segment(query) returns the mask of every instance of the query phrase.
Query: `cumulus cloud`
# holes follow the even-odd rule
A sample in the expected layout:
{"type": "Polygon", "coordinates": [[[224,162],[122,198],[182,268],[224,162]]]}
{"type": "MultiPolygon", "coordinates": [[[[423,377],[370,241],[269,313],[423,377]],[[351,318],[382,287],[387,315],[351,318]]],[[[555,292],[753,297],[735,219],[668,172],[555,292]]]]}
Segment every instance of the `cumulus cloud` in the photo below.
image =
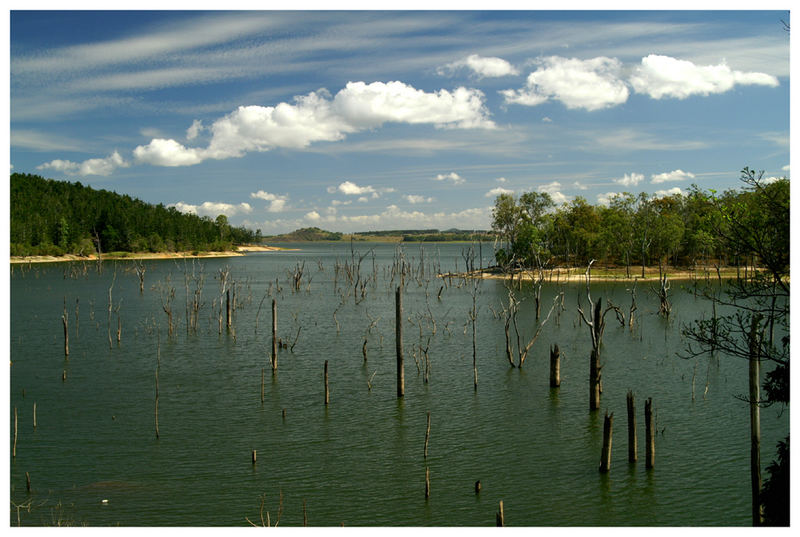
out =
{"type": "Polygon", "coordinates": [[[511,190],[501,187],[497,187],[492,189],[485,194],[485,197],[489,197],[494,198],[502,194],[513,194],[513,190],[511,190]]]}
{"type": "Polygon", "coordinates": [[[431,203],[434,199],[431,197],[427,197],[420,195],[404,195],[403,198],[407,201],[412,204],[427,203],[431,203]]]}
{"type": "Polygon", "coordinates": [[[518,91],[512,89],[499,91],[507,104],[517,104],[529,106],[536,106],[552,99],[560,101],[569,109],[581,108],[589,111],[598,110],[618,105],[625,102],[629,95],[628,87],[621,78],[622,64],[617,58],[600,57],[584,60],[554,56],[538,59],[539,67],[527,77],[526,86],[518,91]]]}
{"type": "Polygon", "coordinates": [[[667,190],[658,190],[654,192],[653,197],[658,198],[666,197],[678,194],[683,194],[683,191],[678,187],[674,187],[667,190]]]}
{"type": "Polygon", "coordinates": [[[175,207],[178,211],[189,214],[194,214],[200,216],[204,216],[215,217],[222,214],[229,216],[233,216],[239,214],[248,214],[252,211],[252,207],[247,203],[241,203],[237,205],[220,202],[205,202],[200,205],[188,204],[181,201],[167,206],[175,207]]]}
{"type": "Polygon", "coordinates": [[[240,157],[249,152],[261,152],[279,148],[302,149],[316,142],[332,142],[344,139],[348,134],[379,127],[388,122],[415,124],[431,124],[439,128],[496,128],[484,103],[485,95],[479,90],[460,87],[452,91],[443,89],[433,92],[426,92],[399,81],[387,82],[350,82],[332,98],[325,88],[295,97],[292,103],[281,102],[275,106],[242,106],[205,127],[197,120],[187,129],[187,140],[195,139],[202,129],[209,131],[212,136],[206,148],[187,147],[172,139],[154,138],[149,144],[139,146],[133,151],[137,161],[158,166],[185,166],[197,164],[207,159],[223,159],[240,157]]]}
{"type": "Polygon", "coordinates": [[[361,82],[350,82],[335,96],[332,105],[335,114],[353,128],[364,129],[376,128],[387,122],[396,122],[414,124],[433,124],[440,127],[475,128],[495,128],[494,123],[488,119],[488,111],[484,104],[484,94],[479,90],[460,87],[451,92],[443,89],[429,94],[397,80],[389,83],[375,82],[368,84],[361,82]]]}
{"type": "Polygon", "coordinates": [[[644,180],[644,175],[637,173],[633,173],[629,174],[626,174],[621,178],[614,179],[613,181],[624,186],[635,186],[644,180]]]}
{"type": "Polygon", "coordinates": [[[540,192],[548,193],[552,199],[556,204],[560,204],[569,201],[569,197],[563,194],[560,190],[562,186],[559,181],[554,181],[550,183],[545,185],[539,185],[536,189],[540,192]]]}
{"type": "Polygon", "coordinates": [[[507,61],[498,57],[483,57],[476,54],[472,54],[463,59],[445,65],[437,70],[438,74],[443,75],[449,74],[461,68],[466,68],[472,71],[476,75],[481,78],[499,77],[511,75],[518,75],[519,71],[511,64],[507,61]]]}
{"type": "Polygon", "coordinates": [[[108,176],[119,167],[127,167],[131,164],[124,160],[118,152],[114,151],[112,154],[104,158],[97,158],[85,160],[81,163],[58,159],[36,166],[40,170],[45,170],[49,169],[59,171],[68,175],[93,175],[108,176]]]}
{"type": "Polygon", "coordinates": [[[363,196],[367,194],[370,194],[372,198],[378,198],[379,194],[375,188],[369,185],[364,186],[360,186],[348,180],[341,183],[337,186],[328,187],[327,192],[332,193],[339,192],[346,195],[357,196],[363,196]]]}
{"type": "Polygon", "coordinates": [[[629,79],[631,85],[637,93],[646,94],[655,99],[669,97],[683,99],[693,95],[704,95],[723,93],[730,90],[736,85],[761,85],[775,87],[779,85],[777,78],[768,74],[755,72],[745,72],[733,70],[725,64],[699,66],[689,61],[681,60],[667,56],[651,54],[644,58],[629,79]]]}
{"type": "Polygon", "coordinates": [[[501,183],[503,184],[507,182],[507,179],[504,177],[499,177],[495,179],[496,182],[501,183]]]}
{"type": "Polygon", "coordinates": [[[195,148],[188,148],[174,140],[170,139],[156,138],[146,145],[137,146],[133,152],[135,158],[138,162],[158,166],[172,167],[179,166],[186,166],[198,164],[204,160],[203,151],[195,148]]]}
{"type": "Polygon", "coordinates": [[[305,218],[310,221],[314,222],[318,222],[321,218],[320,214],[316,211],[313,210],[305,214],[305,218]]]}
{"type": "Polygon", "coordinates": [[[651,183],[656,184],[665,182],[678,181],[683,181],[689,179],[694,179],[695,175],[689,172],[685,172],[679,169],[670,172],[666,172],[659,174],[655,174],[651,176],[651,183]]]}
{"type": "Polygon", "coordinates": [[[446,174],[438,174],[434,179],[438,181],[443,181],[448,180],[453,182],[453,184],[461,184],[465,182],[465,180],[455,172],[453,172],[446,174]]]}
{"type": "Polygon", "coordinates": [[[249,194],[251,198],[264,200],[270,202],[268,209],[269,212],[281,212],[285,210],[288,199],[288,195],[279,195],[260,190],[257,192],[249,194]]]}

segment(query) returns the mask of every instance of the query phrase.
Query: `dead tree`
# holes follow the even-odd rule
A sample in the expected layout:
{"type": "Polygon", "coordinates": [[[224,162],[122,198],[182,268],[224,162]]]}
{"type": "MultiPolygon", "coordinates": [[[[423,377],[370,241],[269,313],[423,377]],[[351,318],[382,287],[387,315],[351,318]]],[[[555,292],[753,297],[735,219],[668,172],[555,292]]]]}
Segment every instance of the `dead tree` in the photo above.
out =
{"type": "Polygon", "coordinates": [[[590,292],[590,276],[591,266],[595,260],[591,260],[587,267],[586,274],[586,289],[587,297],[590,307],[591,320],[588,319],[579,303],[578,308],[581,318],[590,330],[592,348],[590,356],[589,391],[589,406],[591,411],[599,409],[600,403],[600,395],[602,391],[602,366],[600,363],[600,350],[605,324],[604,318],[607,312],[615,308],[613,304],[604,310],[602,308],[602,299],[598,299],[596,305],[592,300],[590,292]]]}
{"type": "Polygon", "coordinates": [[[139,286],[140,294],[143,294],[144,284],[144,276],[146,271],[146,267],[143,261],[135,260],[134,263],[134,267],[139,280],[139,286]]]}
{"type": "Polygon", "coordinates": [[[64,308],[62,316],[62,321],[64,332],[64,353],[67,360],[69,356],[69,343],[68,320],[68,315],[66,307],[66,297],[64,297],[64,308]]]}
{"type": "Polygon", "coordinates": [[[659,311],[659,315],[663,315],[665,317],[669,317],[671,310],[671,305],[668,299],[668,292],[670,288],[670,284],[667,280],[667,274],[663,274],[660,278],[660,288],[656,293],[658,297],[660,302],[659,311]]]}

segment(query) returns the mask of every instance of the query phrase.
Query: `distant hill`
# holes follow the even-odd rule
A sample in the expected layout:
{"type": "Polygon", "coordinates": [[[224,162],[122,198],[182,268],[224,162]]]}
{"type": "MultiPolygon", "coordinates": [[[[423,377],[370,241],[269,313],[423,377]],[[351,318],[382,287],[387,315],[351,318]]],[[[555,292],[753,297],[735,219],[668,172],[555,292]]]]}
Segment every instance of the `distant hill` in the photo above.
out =
{"type": "Polygon", "coordinates": [[[342,233],[326,231],[316,227],[310,227],[308,228],[301,228],[289,233],[278,235],[264,237],[264,241],[271,243],[278,242],[295,242],[318,241],[337,241],[342,239],[342,233]]]}
{"type": "Polygon", "coordinates": [[[264,241],[272,243],[277,242],[332,241],[348,240],[361,241],[390,242],[430,242],[453,241],[473,241],[477,240],[486,241],[494,240],[494,234],[482,230],[478,231],[451,229],[442,232],[437,229],[405,230],[391,230],[358,232],[347,234],[327,231],[316,227],[298,229],[289,233],[265,237],[264,241]]]}
{"type": "Polygon", "coordinates": [[[113,252],[223,251],[232,249],[234,245],[261,242],[260,231],[253,232],[245,227],[231,227],[223,214],[214,219],[182,213],[173,207],[166,207],[162,204],[153,205],[131,197],[104,190],[96,190],[77,182],[73,183],[48,179],[36,175],[15,173],[10,175],[10,252],[11,256],[76,254],[85,255],[97,252],[98,246],[102,253],[113,252]]]}

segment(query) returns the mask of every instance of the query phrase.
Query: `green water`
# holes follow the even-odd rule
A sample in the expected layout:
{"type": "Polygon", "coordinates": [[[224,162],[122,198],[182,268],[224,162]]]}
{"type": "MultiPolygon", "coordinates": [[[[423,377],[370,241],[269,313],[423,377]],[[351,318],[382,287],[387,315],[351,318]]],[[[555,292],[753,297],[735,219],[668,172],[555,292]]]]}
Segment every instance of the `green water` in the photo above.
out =
{"type": "MultiPolygon", "coordinates": [[[[498,317],[508,293],[500,280],[482,280],[476,293],[478,389],[473,388],[470,282],[429,278],[431,271],[464,269],[463,245],[405,246],[405,260],[416,270],[425,267],[424,278],[406,277],[404,295],[405,398],[396,398],[395,367],[393,245],[357,245],[363,278],[372,278],[356,301],[335,265],[353,261],[349,244],[314,244],[298,250],[192,262],[147,261],[143,294],[131,262],[106,263],[99,275],[94,264],[15,267],[11,276],[10,447],[13,443],[14,407],[19,415],[16,457],[10,460],[11,525],[17,525],[17,504],[22,525],[227,526],[261,524],[261,511],[282,526],[301,526],[305,516],[311,526],[492,526],[501,499],[507,526],[633,525],[749,525],[749,408],[734,396],[747,393],[747,363],[722,356],[686,360],[675,355],[685,347],[680,324],[708,313],[708,304],[675,282],[672,290],[673,316],[667,321],[657,316],[658,303],[645,284],[637,287],[638,322],[632,332],[608,316],[604,339],[602,412],[588,412],[589,331],[578,322],[577,297],[586,305],[584,284],[545,284],[542,318],[557,292],[565,292],[564,310],[551,318],[521,369],[511,368],[505,356],[504,322],[498,317]],[[219,269],[227,266],[237,286],[233,330],[218,329],[219,269]],[[196,333],[187,332],[185,272],[205,275],[196,333]],[[652,396],[657,420],[655,469],[644,468],[644,400],[652,396]],[[637,394],[639,463],[627,463],[626,391],[637,394]],[[611,472],[598,473],[604,410],[615,415],[611,472]],[[278,335],[295,348],[279,350],[277,374],[270,370],[272,297],[278,305],[278,335]],[[562,350],[562,388],[548,388],[548,346],[556,342],[562,350]],[[174,335],[170,338],[161,296],[171,286],[174,335]],[[64,360],[62,317],[65,296],[69,314],[70,356],[64,360]],[[427,345],[430,368],[428,383],[414,361],[427,345]],[[305,261],[300,291],[292,291],[291,272],[305,261]],[[324,405],[323,367],[329,361],[330,405],[324,405]],[[155,433],[155,374],[159,362],[158,440],[155,433]],[[428,457],[423,457],[427,412],[432,413],[428,457]],[[112,281],[111,341],[109,346],[108,291],[112,281]],[[430,470],[431,496],[425,499],[425,467],[430,470]],[[117,315],[122,324],[121,343],[116,342],[117,315]],[[265,372],[264,401],[260,399],[262,368],[265,372]],[[368,358],[365,365],[361,347],[366,336],[368,358]],[[31,493],[26,492],[26,471],[31,476],[31,493]]],[[[789,410],[762,409],[763,467],[773,459],[775,442],[789,432],[789,410]]],[[[609,298],[628,311],[627,284],[594,283],[591,296],[609,298]]],[[[526,342],[535,328],[532,290],[523,288],[519,324],[526,342]]]]}

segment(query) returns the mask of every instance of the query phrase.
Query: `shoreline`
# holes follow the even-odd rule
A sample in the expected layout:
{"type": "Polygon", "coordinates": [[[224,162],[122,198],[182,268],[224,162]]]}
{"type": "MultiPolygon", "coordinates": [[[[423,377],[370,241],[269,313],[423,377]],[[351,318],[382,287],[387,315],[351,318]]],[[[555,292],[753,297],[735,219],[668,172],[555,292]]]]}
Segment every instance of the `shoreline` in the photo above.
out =
{"type": "MultiPolygon", "coordinates": [[[[250,252],[292,251],[297,249],[284,248],[275,246],[243,245],[232,251],[206,251],[194,253],[190,252],[114,252],[102,255],[102,260],[152,260],[206,258],[233,257],[243,256],[250,252]]],[[[67,254],[63,256],[10,256],[9,260],[11,264],[45,263],[72,262],[80,261],[87,262],[93,262],[98,260],[97,254],[82,256],[71,254],[67,254]]]]}
{"type": "MultiPolygon", "coordinates": [[[[598,282],[660,282],[658,267],[646,267],[645,276],[641,277],[641,270],[631,271],[631,276],[626,276],[624,266],[613,268],[599,268],[591,274],[591,281],[598,282]]],[[[669,267],[662,273],[667,276],[667,281],[686,281],[703,280],[716,281],[737,278],[736,267],[725,267],[720,269],[719,276],[715,270],[691,269],[669,267]]],[[[476,270],[471,272],[453,273],[444,273],[437,275],[441,278],[473,278],[503,280],[511,279],[518,281],[531,282],[535,280],[535,272],[511,273],[510,274],[484,270],[476,270]]],[[[573,268],[560,267],[545,271],[543,282],[547,283],[574,282],[585,283],[586,279],[585,268],[573,268]]],[[[744,275],[744,267],[740,267],[741,275],[744,275]]],[[[752,266],[749,271],[754,270],[752,266]]]]}

